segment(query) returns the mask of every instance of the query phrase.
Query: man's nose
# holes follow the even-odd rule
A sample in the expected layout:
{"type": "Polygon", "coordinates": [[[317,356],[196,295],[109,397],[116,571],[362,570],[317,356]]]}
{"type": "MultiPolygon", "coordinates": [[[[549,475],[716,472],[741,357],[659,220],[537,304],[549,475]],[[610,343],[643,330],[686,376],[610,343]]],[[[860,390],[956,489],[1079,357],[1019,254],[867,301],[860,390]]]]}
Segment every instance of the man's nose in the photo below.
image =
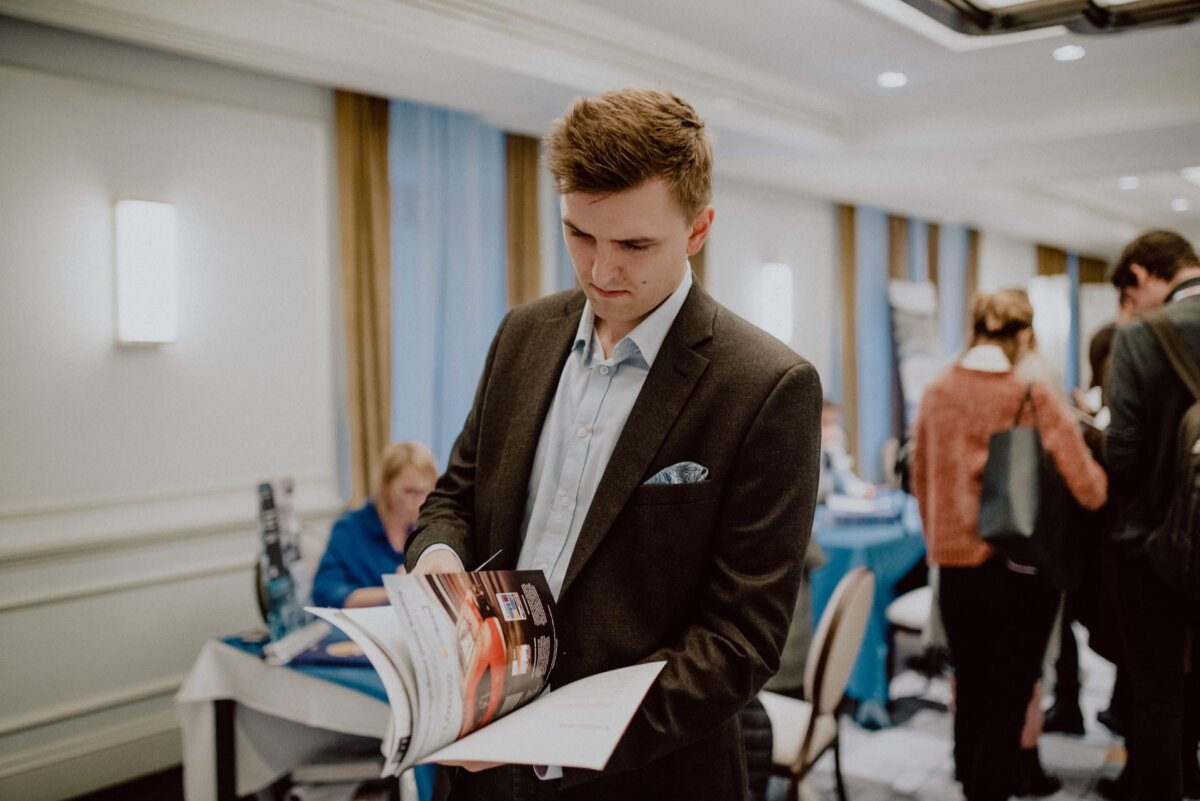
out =
{"type": "Polygon", "coordinates": [[[615,278],[619,277],[620,269],[620,255],[616,248],[603,246],[597,248],[593,263],[592,275],[594,283],[604,289],[610,289],[615,278]]]}

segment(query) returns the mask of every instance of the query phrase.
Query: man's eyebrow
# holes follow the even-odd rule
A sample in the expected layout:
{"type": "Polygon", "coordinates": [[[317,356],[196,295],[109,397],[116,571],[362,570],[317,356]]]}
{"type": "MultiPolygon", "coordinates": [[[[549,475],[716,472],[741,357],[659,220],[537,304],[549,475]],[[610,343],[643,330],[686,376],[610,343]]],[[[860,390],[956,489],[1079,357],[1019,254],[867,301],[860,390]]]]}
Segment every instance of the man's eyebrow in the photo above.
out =
{"type": "MultiPolygon", "coordinates": [[[[645,246],[654,244],[658,242],[657,238],[646,236],[640,236],[627,239],[613,240],[618,244],[625,246],[645,246]]],[[[562,223],[574,233],[586,236],[592,235],[577,226],[568,219],[563,218],[562,223]]]]}

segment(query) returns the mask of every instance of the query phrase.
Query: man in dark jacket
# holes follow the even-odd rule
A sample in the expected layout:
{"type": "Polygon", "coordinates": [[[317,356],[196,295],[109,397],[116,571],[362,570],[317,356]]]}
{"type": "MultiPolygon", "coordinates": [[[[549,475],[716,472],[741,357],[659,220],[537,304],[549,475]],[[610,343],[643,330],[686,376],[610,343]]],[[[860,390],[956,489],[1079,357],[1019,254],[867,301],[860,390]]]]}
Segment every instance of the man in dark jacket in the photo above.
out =
{"type": "MultiPolygon", "coordinates": [[[[1172,367],[1146,322],[1138,318],[1117,330],[1108,377],[1107,395],[1112,416],[1105,440],[1110,489],[1119,517],[1112,536],[1120,549],[1122,626],[1133,687],[1133,722],[1127,738],[1133,797],[1141,801],[1178,800],[1185,794],[1194,799],[1200,791],[1200,769],[1197,765],[1197,705],[1200,701],[1200,665],[1195,628],[1198,614],[1157,576],[1144,549],[1147,535],[1162,523],[1175,487],[1176,441],[1179,421],[1194,399],[1172,367]],[[1190,659],[1184,654],[1190,643],[1193,653],[1190,659]]],[[[1131,299],[1139,315],[1160,309],[1177,331],[1189,355],[1200,365],[1200,262],[1188,241],[1171,231],[1151,231],[1130,242],[1112,271],[1111,282],[1131,299]]]]}
{"type": "Polygon", "coordinates": [[[693,281],[687,259],[699,251],[714,220],[710,197],[711,151],[704,124],[684,100],[656,90],[621,90],[578,101],[547,137],[544,159],[560,190],[563,229],[580,288],[516,308],[506,317],[492,344],[475,401],[443,475],[423,508],[407,561],[416,573],[472,569],[496,553],[492,568],[543,569],[558,602],[559,654],[550,677],[554,685],[639,662],[667,661],[604,771],[469,765],[451,778],[454,801],[567,801],[650,800],[730,801],[747,795],[746,765],[737,715],[776,670],[798,591],[803,555],[810,533],[819,469],[820,382],[813,367],[787,346],[724,309],[693,281]]]}

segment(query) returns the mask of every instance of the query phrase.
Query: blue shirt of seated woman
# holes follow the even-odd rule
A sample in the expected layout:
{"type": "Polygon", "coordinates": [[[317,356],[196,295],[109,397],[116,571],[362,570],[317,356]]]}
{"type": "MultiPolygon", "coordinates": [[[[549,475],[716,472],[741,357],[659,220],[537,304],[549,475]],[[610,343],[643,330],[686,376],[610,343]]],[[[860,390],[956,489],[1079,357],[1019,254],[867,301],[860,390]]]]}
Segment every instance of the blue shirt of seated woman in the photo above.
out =
{"type": "Polygon", "coordinates": [[[394,443],[385,450],[377,496],[361,507],[342,515],[333,527],[326,550],[314,578],[312,597],[314,605],[338,608],[380,605],[388,601],[382,585],[382,575],[403,570],[405,545],[426,497],[433,488],[437,473],[432,456],[423,445],[407,443],[394,443]]]}

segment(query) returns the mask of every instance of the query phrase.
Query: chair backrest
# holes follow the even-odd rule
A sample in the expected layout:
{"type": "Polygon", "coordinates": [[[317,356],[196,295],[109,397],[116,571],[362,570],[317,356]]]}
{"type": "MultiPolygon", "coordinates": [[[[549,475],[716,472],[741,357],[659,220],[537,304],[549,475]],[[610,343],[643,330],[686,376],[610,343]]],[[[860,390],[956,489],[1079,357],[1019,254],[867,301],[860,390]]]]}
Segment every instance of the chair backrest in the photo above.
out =
{"type": "Polygon", "coordinates": [[[806,696],[812,704],[814,718],[834,712],[843,695],[851,670],[860,650],[872,607],[875,584],[875,575],[862,566],[848,572],[838,583],[820,618],[806,661],[804,686],[806,696]]]}
{"type": "Polygon", "coordinates": [[[322,559],[328,543],[327,537],[322,537],[312,533],[306,528],[302,528],[299,538],[299,544],[301,560],[306,570],[310,581],[314,577],[322,559]]]}

